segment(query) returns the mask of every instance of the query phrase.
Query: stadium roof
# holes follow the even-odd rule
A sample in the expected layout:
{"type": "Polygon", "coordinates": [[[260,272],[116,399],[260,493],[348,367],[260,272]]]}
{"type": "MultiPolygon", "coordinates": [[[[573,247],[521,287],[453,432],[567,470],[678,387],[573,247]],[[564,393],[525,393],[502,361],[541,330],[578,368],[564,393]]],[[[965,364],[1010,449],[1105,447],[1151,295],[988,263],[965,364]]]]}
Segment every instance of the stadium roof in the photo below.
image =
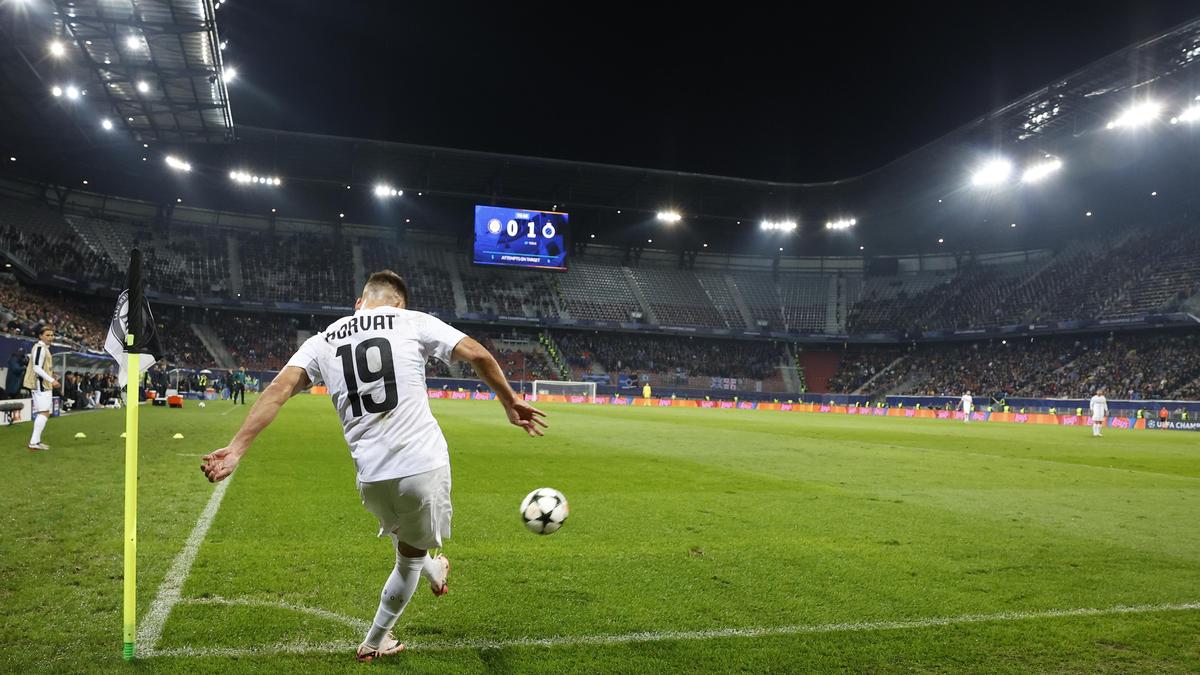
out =
{"type": "Polygon", "coordinates": [[[232,141],[233,126],[212,0],[56,0],[52,3],[9,3],[11,14],[1,19],[6,45],[3,56],[4,93],[0,109],[4,121],[35,132],[41,139],[63,141],[75,133],[94,143],[100,143],[103,120],[127,129],[134,140],[143,143],[203,143],[232,141]]]}
{"type": "Polygon", "coordinates": [[[395,185],[431,193],[476,198],[495,198],[611,209],[638,208],[653,211],[674,200],[689,214],[728,219],[753,217],[772,210],[801,209],[823,200],[830,216],[890,193],[910,198],[921,192],[945,193],[961,182],[966,153],[1009,151],[1018,155],[1068,152],[1066,146],[1081,137],[1104,130],[1107,122],[1134,99],[1152,94],[1177,106],[1191,101],[1198,87],[1195,64],[1200,55],[1200,18],[1119,51],[1024,96],[949,133],[922,148],[866,174],[822,183],[769,181],[448,148],[240,127],[234,153],[250,162],[267,163],[291,180],[338,183],[371,182],[385,177],[395,185]]]}
{"type": "MultiPolygon", "coordinates": [[[[654,245],[670,248],[746,241],[760,219],[796,219],[801,225],[789,249],[820,255],[858,251],[898,253],[951,245],[1004,250],[1036,244],[1014,240],[1026,234],[1068,236],[1065,217],[1129,208],[1135,217],[1141,208],[1125,191],[1161,191],[1160,210],[1184,190],[1194,171],[1182,160],[1200,140],[1200,132],[1160,121],[1154,134],[1105,133],[1107,124],[1130,104],[1155,96],[1172,115],[1193,100],[1200,86],[1200,17],[1123,49],[1001,107],[872,172],[822,184],[768,181],[245,127],[232,127],[224,79],[220,78],[220,50],[211,0],[193,3],[99,0],[61,5],[51,29],[72,31],[79,54],[68,66],[44,57],[45,43],[29,41],[1,47],[5,94],[0,94],[0,122],[21,117],[23,127],[64,134],[71,125],[92,137],[96,128],[80,129],[90,115],[46,94],[60,68],[79,68],[82,62],[94,82],[110,81],[99,101],[117,107],[137,137],[171,142],[196,169],[185,177],[165,175],[160,161],[169,149],[136,147],[121,160],[116,142],[68,152],[55,142],[56,161],[41,171],[35,163],[5,168],[68,186],[87,176],[93,189],[170,203],[177,197],[230,210],[284,212],[318,220],[346,218],[372,223],[381,210],[369,208],[371,187],[383,181],[396,188],[447,199],[573,211],[573,224],[646,244],[644,218],[668,207],[686,215],[674,235],[655,233],[654,245]],[[1064,158],[1069,168],[1054,190],[1021,190],[974,195],[967,179],[972,163],[992,154],[1005,154],[1018,163],[1048,155],[1064,158]],[[146,62],[127,61],[119,73],[103,61],[110,49],[122,50],[121,31],[141,31],[150,46],[146,62]],[[273,192],[234,184],[233,171],[282,177],[282,186],[273,192]],[[146,72],[156,78],[155,102],[142,101],[128,84],[146,72]],[[822,233],[816,224],[848,217],[858,218],[857,233],[822,233]],[[1139,154],[1155,162],[1132,167],[1139,154]],[[1056,224],[1035,232],[1029,225],[1056,224]]],[[[458,228],[465,220],[460,216],[445,220],[458,228]]],[[[10,20],[2,35],[14,35],[10,20]]],[[[896,105],[937,105],[918,101],[896,105]]]]}

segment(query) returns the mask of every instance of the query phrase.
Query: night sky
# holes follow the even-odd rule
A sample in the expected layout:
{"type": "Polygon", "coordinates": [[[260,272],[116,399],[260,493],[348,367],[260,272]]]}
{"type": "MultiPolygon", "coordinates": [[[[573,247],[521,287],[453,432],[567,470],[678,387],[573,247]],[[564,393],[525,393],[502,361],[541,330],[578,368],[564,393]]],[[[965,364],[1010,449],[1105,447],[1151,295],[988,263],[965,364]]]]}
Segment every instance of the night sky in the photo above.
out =
{"type": "Polygon", "coordinates": [[[1196,2],[1079,2],[929,3],[866,9],[868,3],[790,3],[777,8],[751,3],[721,3],[721,12],[686,11],[697,3],[651,4],[580,3],[330,2],[326,0],[232,0],[218,12],[218,26],[230,44],[224,58],[240,72],[230,91],[235,124],[528,155],[787,181],[828,181],[873,170],[1003,104],[1114,51],[1167,29],[1200,13],[1196,2]]]}

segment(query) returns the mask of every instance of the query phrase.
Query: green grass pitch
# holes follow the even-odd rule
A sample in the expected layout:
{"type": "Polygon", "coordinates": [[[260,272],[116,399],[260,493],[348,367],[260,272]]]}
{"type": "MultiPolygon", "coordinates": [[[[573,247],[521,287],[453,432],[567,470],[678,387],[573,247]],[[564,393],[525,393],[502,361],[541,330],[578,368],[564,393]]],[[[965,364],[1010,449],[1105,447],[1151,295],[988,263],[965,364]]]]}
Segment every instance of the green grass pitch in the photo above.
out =
{"type": "MultiPolygon", "coordinates": [[[[156,652],[127,665],[121,659],[123,412],[87,413],[51,420],[45,439],[54,449],[33,455],[24,449],[30,425],[0,429],[7,456],[0,482],[0,672],[350,672],[398,666],[409,672],[650,672],[745,671],[1200,672],[1200,434],[1112,430],[1095,440],[1087,429],[750,411],[548,406],[551,430],[535,440],[506,425],[495,402],[434,401],[433,406],[451,445],[455,508],[450,595],[436,599],[423,586],[396,628],[414,647],[390,663],[359,665],[351,657],[392,563],[392,553],[356,497],[353,470],[333,410],[324,396],[293,399],[236,472],[164,626],[156,652]],[[561,533],[541,538],[523,530],[516,508],[528,490],[557,487],[571,499],[572,515],[561,533]],[[550,646],[520,641],[554,637],[550,646]]],[[[198,471],[199,455],[225,443],[246,412],[216,401],[204,409],[142,409],[138,606],[143,618],[214,490],[198,471]]]]}

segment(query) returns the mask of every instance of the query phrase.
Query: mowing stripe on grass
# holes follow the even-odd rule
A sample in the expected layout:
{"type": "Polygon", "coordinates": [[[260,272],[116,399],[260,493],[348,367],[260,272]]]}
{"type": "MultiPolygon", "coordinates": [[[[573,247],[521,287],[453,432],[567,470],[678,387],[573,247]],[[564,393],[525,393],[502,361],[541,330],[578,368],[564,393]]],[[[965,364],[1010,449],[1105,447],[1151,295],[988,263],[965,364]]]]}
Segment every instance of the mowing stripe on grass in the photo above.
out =
{"type": "Polygon", "coordinates": [[[189,574],[198,552],[217,513],[224,495],[233,477],[231,476],[217,484],[207,504],[198,519],[183,548],[176,557],[162,582],[146,616],[141,623],[139,643],[145,653],[153,653],[162,635],[163,628],[172,608],[181,599],[181,589],[189,574]]]}
{"type": "MultiPolygon", "coordinates": [[[[979,614],[904,620],[872,621],[766,627],[734,628],[688,631],[642,632],[602,635],[560,636],[541,638],[518,638],[507,640],[466,640],[418,642],[408,643],[408,649],[426,651],[473,650],[530,647],[547,647],[600,646],[650,642],[703,640],[726,638],[746,638],[810,634],[864,632],[913,629],[996,622],[1007,622],[1039,619],[1107,616],[1200,610],[1200,602],[1145,605],[979,614]]],[[[179,656],[192,657],[215,656],[245,656],[279,654],[312,654],[333,653],[355,649],[358,642],[333,642],[317,643],[291,642],[250,648],[176,648],[153,652],[152,656],[179,656]]],[[[280,603],[263,603],[284,606],[280,603]]]]}

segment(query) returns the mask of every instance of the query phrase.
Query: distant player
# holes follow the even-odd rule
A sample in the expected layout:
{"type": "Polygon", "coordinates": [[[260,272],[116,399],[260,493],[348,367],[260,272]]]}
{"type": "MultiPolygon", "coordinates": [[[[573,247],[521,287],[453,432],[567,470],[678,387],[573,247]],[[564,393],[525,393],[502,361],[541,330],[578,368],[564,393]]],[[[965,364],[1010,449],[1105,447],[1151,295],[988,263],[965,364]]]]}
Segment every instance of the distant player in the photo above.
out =
{"type": "Polygon", "coordinates": [[[961,398],[961,406],[963,411],[964,421],[965,423],[969,423],[973,409],[973,399],[970,391],[966,391],[961,398]]]}
{"type": "Polygon", "coordinates": [[[239,395],[241,400],[240,402],[243,406],[245,403],[246,377],[245,368],[241,366],[238,370],[231,373],[232,380],[231,389],[232,398],[234,405],[238,404],[239,395]]]}
{"type": "Polygon", "coordinates": [[[1101,430],[1104,424],[1108,411],[1107,402],[1105,397],[1103,388],[1098,388],[1095,395],[1090,400],[1089,406],[1091,412],[1093,436],[1098,437],[1102,436],[1101,430]]]}
{"type": "Polygon", "coordinates": [[[33,419],[33,430],[28,446],[29,451],[49,450],[49,446],[40,441],[52,410],[53,389],[59,384],[52,374],[52,359],[50,347],[54,337],[54,328],[44,325],[38,328],[38,340],[31,351],[26,367],[23,386],[31,391],[33,419]]]}
{"type": "Polygon", "coordinates": [[[450,536],[451,507],[450,494],[451,481],[447,443],[429,406],[424,374],[426,361],[432,356],[444,362],[467,361],[496,394],[510,422],[532,436],[542,436],[544,414],[518,397],[508,384],[495,358],[476,341],[431,315],[405,310],[409,291],[404,280],[392,271],[374,272],[365,285],[353,316],[342,318],[306,341],[261,395],[229,445],[203,457],[201,468],[211,482],[229,477],[259,433],[270,424],[286,401],[312,384],[325,383],[337,409],[356,470],[362,504],[380,520],[379,536],[389,534],[396,548],[396,564],[384,586],[374,620],[355,656],[362,662],[396,654],[405,648],[390,632],[412,596],[422,576],[428,580],[435,596],[446,593],[450,563],[443,554],[434,559],[426,554],[450,536]]]}

